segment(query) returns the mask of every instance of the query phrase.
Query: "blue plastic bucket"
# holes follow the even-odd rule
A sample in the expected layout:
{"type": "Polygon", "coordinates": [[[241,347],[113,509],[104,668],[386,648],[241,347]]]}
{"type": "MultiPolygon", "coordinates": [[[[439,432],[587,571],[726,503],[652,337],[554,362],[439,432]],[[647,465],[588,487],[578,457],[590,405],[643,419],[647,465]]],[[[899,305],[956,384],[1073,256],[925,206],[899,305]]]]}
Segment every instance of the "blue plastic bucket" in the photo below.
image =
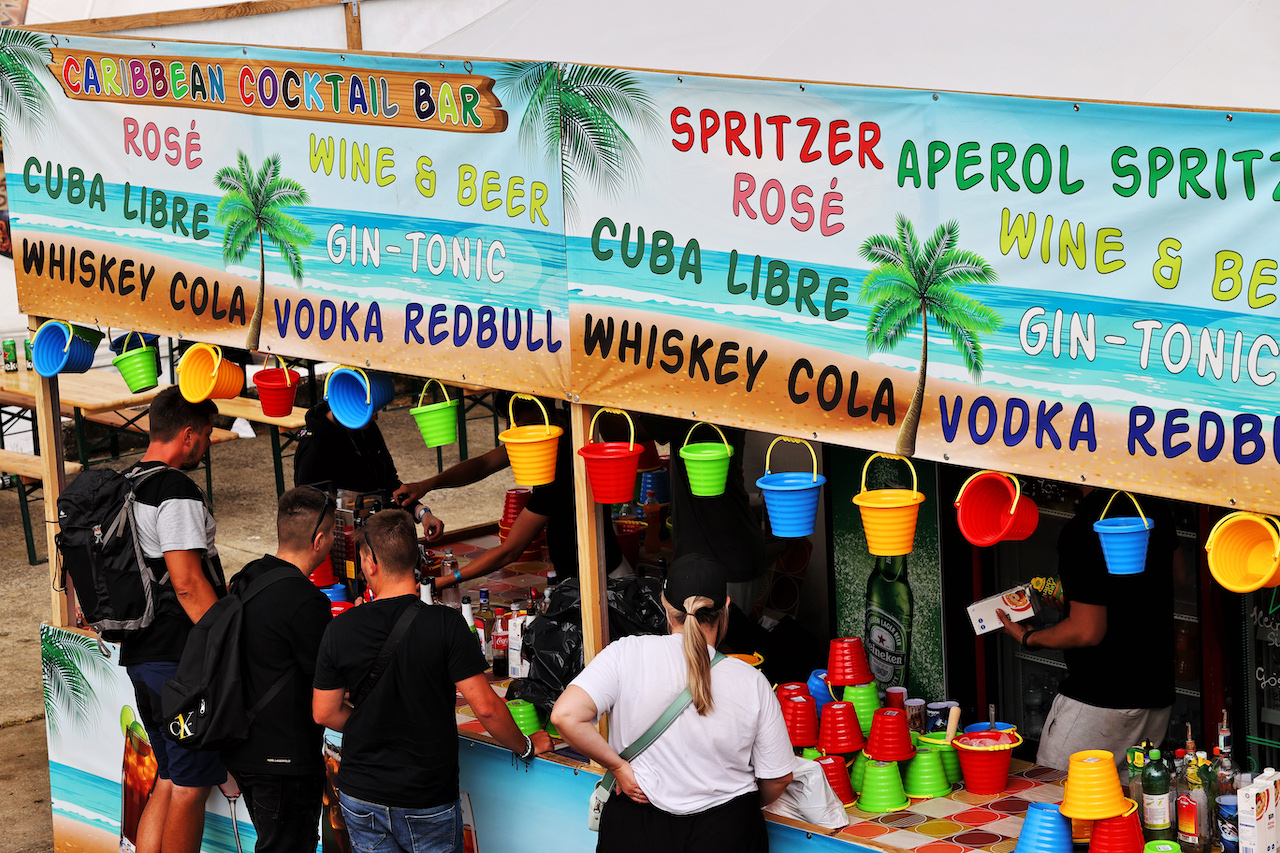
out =
{"type": "Polygon", "coordinates": [[[368,425],[374,414],[390,403],[394,396],[394,380],[389,376],[376,373],[367,373],[360,368],[350,367],[339,367],[331,372],[326,380],[325,395],[335,419],[348,429],[360,429],[368,425]]]}
{"type": "Polygon", "coordinates": [[[973,723],[963,729],[964,733],[970,733],[989,730],[993,729],[1003,731],[1016,729],[1016,725],[1011,723],[1003,722],[996,722],[994,725],[989,722],[973,723]]]}
{"type": "Polygon", "coordinates": [[[93,363],[95,348],[86,340],[73,333],[71,325],[62,321],[51,320],[44,323],[36,333],[32,346],[33,367],[41,377],[50,378],[62,373],[83,373],[88,371],[93,363]]]}
{"type": "Polygon", "coordinates": [[[801,538],[813,535],[821,488],[825,483],[827,478],[817,473],[817,459],[812,447],[804,440],[778,436],[770,445],[766,455],[766,474],[756,481],[756,485],[762,490],[773,535],[779,538],[801,538]],[[810,451],[813,462],[812,472],[771,472],[770,460],[772,449],[780,440],[800,444],[810,451]]]}
{"type": "Polygon", "coordinates": [[[1113,575],[1132,575],[1144,572],[1150,532],[1155,522],[1146,517],[1134,497],[1127,492],[1115,492],[1109,499],[1100,518],[1093,525],[1101,544],[1108,572],[1113,575]],[[1125,517],[1105,518],[1106,514],[1118,494],[1126,494],[1140,513],[1138,517],[1125,517]]]}

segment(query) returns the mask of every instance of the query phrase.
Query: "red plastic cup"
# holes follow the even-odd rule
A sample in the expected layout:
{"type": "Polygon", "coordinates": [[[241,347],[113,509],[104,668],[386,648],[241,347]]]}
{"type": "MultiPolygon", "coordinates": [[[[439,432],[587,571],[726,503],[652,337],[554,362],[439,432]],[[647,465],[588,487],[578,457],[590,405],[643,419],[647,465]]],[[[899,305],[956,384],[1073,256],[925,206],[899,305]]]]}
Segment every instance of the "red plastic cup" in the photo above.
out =
{"type": "Polygon", "coordinates": [[[818,749],[827,754],[849,754],[862,749],[866,742],[860,727],[853,703],[840,701],[827,703],[822,710],[818,749]]]}
{"type": "Polygon", "coordinates": [[[1140,853],[1144,848],[1144,839],[1136,807],[1134,805],[1124,816],[1094,821],[1089,846],[1089,853],[1140,853]]]}
{"type": "Polygon", "coordinates": [[[781,702],[783,716],[793,747],[807,747],[816,745],[818,737],[818,721],[816,703],[808,694],[801,696],[791,696],[781,702]]]}
{"type": "Polygon", "coordinates": [[[833,639],[830,644],[827,680],[829,684],[836,686],[858,685],[872,682],[874,677],[868,663],[862,640],[856,637],[833,639]]]}
{"type": "Polygon", "coordinates": [[[907,761],[914,757],[916,750],[912,743],[906,711],[895,708],[881,708],[874,712],[872,725],[865,749],[870,759],[885,762],[907,761]]]}
{"type": "Polygon", "coordinates": [[[808,687],[803,683],[795,682],[780,684],[775,691],[777,697],[780,702],[790,696],[801,695],[808,695],[808,687]]]}
{"type": "Polygon", "coordinates": [[[817,763],[821,766],[828,782],[833,791],[844,805],[848,805],[853,802],[854,796],[844,760],[836,756],[828,755],[817,759],[817,763]]]}
{"type": "Polygon", "coordinates": [[[907,689],[904,687],[891,687],[886,689],[885,694],[885,707],[904,709],[906,708],[905,702],[907,697],[907,689]]]}

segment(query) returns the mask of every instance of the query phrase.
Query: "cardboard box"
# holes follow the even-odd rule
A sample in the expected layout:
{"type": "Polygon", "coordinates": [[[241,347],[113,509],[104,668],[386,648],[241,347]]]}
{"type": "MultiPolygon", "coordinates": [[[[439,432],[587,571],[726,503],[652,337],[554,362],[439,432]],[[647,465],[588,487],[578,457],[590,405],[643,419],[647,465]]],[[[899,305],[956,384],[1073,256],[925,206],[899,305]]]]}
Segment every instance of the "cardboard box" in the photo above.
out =
{"type": "Polygon", "coordinates": [[[986,598],[969,605],[967,609],[975,634],[980,635],[999,630],[1003,627],[996,610],[1003,610],[1013,622],[1021,622],[1039,613],[1039,602],[1038,595],[1030,584],[1022,584],[997,595],[986,598]]]}

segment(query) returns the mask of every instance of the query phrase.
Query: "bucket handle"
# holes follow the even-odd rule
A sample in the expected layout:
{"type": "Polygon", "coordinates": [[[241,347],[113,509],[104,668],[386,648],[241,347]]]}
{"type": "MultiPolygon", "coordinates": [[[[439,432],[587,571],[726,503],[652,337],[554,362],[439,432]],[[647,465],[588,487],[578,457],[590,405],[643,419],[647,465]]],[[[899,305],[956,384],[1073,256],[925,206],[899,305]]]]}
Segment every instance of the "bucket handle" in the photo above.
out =
{"type": "Polygon", "coordinates": [[[447,389],[439,379],[431,378],[425,382],[419,398],[418,407],[422,407],[425,394],[431,383],[435,382],[439,387],[446,403],[450,401],[447,389]]]}
{"type": "Polygon", "coordinates": [[[1244,517],[1252,517],[1260,522],[1269,522],[1271,526],[1267,529],[1276,528],[1272,531],[1273,551],[1273,560],[1280,560],[1280,540],[1277,536],[1277,532],[1280,532],[1280,521],[1273,516],[1265,514],[1240,511],[1236,511],[1226,515],[1217,521],[1211,530],[1205,545],[1206,550],[1211,550],[1220,528],[1229,521],[1244,517]]]}
{"type": "Polygon", "coordinates": [[[627,412],[622,409],[603,407],[596,411],[591,420],[588,432],[588,436],[594,435],[594,430],[597,418],[604,413],[608,413],[621,415],[626,418],[630,429],[630,435],[628,452],[634,450],[635,444],[635,429],[633,420],[627,412]]]}
{"type": "Polygon", "coordinates": [[[47,320],[41,327],[41,329],[51,324],[57,324],[63,326],[67,332],[67,339],[64,348],[64,353],[68,352],[74,332],[71,326],[68,322],[60,320],[47,320]]]}
{"type": "Polygon", "coordinates": [[[918,492],[918,483],[916,471],[914,466],[908,458],[900,455],[880,452],[876,452],[869,457],[864,465],[861,484],[861,492],[866,492],[866,478],[871,462],[878,457],[889,459],[895,459],[905,463],[912,473],[912,492],[918,492]]]}
{"type": "Polygon", "coordinates": [[[983,470],[975,473],[966,480],[957,494],[954,504],[959,509],[960,502],[966,489],[974,479],[983,474],[991,473],[1006,477],[1015,485],[1015,497],[1010,507],[1009,513],[1011,516],[1015,513],[1020,497],[1020,482],[1015,476],[1007,473],[991,470],[983,470]]]}
{"type": "Polygon", "coordinates": [[[270,353],[266,356],[268,360],[273,356],[277,359],[278,367],[284,371],[286,382],[286,387],[291,387],[291,371],[286,361],[280,356],[274,353],[270,353]]]}
{"type": "Polygon", "coordinates": [[[726,448],[732,453],[732,449],[720,428],[714,424],[703,421],[699,421],[692,426],[685,439],[684,446],[687,446],[690,438],[695,430],[700,426],[709,426],[715,430],[719,435],[726,448]]]}
{"type": "Polygon", "coordinates": [[[329,395],[328,391],[330,382],[333,375],[341,370],[346,370],[357,373],[364,379],[366,390],[366,403],[371,404],[371,383],[367,374],[360,368],[353,366],[340,366],[329,373],[326,378],[324,390],[324,399],[328,400],[329,395]]]}
{"type": "Polygon", "coordinates": [[[1121,494],[1128,496],[1133,503],[1139,514],[1143,522],[1145,528],[1150,529],[1152,525],[1147,519],[1140,506],[1132,494],[1126,491],[1115,491],[1109,498],[1099,519],[1100,520],[1106,517],[1106,514],[1115,498],[1121,494]]]}
{"type": "Polygon", "coordinates": [[[549,420],[549,416],[543,404],[536,396],[521,393],[517,393],[512,395],[509,401],[509,423],[513,426],[515,425],[514,414],[514,403],[517,398],[529,400],[534,402],[542,412],[544,418],[545,434],[550,437],[551,431],[549,420]]]}
{"type": "Polygon", "coordinates": [[[122,354],[128,350],[129,339],[133,336],[138,336],[141,345],[139,349],[146,349],[146,342],[140,333],[135,330],[132,330],[126,334],[122,347],[122,354]]]}
{"type": "MultiPolygon", "coordinates": [[[[181,372],[183,365],[191,351],[199,347],[204,347],[213,351],[215,359],[211,374],[216,374],[222,359],[222,355],[220,346],[201,342],[195,345],[184,354],[182,360],[177,367],[177,372],[181,372]]],[[[326,397],[327,395],[327,383],[326,385],[326,397]]]]}
{"type": "Polygon", "coordinates": [[[766,453],[766,475],[772,474],[771,470],[770,459],[772,450],[777,443],[783,441],[802,445],[808,449],[811,455],[813,462],[813,482],[816,483],[818,478],[816,454],[809,442],[803,439],[794,438],[786,436],[777,436],[770,444],[766,453]]]}

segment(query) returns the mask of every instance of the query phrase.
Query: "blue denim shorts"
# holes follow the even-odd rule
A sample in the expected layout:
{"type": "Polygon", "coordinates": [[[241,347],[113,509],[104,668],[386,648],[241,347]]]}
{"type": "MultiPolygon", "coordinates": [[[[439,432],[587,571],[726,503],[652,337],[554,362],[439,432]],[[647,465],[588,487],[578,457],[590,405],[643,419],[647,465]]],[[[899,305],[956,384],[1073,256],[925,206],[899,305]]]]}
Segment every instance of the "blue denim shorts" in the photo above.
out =
{"type": "Polygon", "coordinates": [[[176,676],[178,662],[150,662],[128,665],[126,671],[134,686],[139,713],[157,761],[159,778],[169,780],[175,785],[183,787],[202,787],[220,785],[226,780],[226,772],[216,751],[194,751],[180,746],[168,738],[161,712],[161,693],[164,682],[176,676]]]}
{"type": "Polygon", "coordinates": [[[460,799],[443,805],[421,808],[391,807],[365,801],[340,793],[340,803],[353,849],[357,853],[460,853],[463,848],[462,816],[460,799]]]}

